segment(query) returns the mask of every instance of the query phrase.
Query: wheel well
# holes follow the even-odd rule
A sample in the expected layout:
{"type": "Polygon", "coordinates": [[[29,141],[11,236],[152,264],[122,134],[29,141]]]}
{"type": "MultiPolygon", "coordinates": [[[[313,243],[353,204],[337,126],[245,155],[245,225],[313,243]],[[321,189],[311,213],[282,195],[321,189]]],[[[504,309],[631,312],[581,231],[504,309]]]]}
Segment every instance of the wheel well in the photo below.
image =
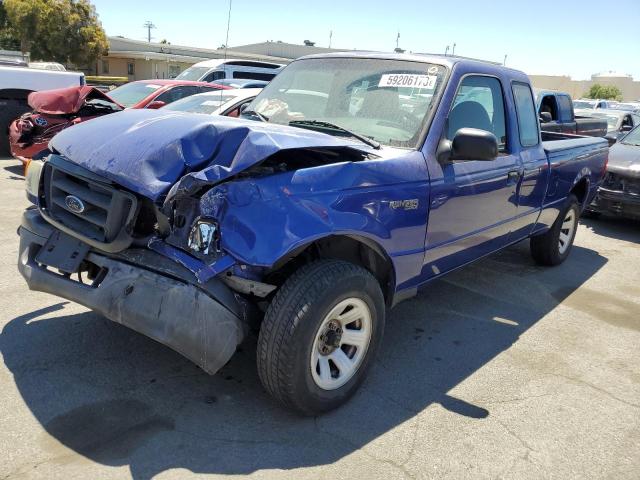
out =
{"type": "Polygon", "coordinates": [[[583,207],[586,200],[588,192],[588,184],[589,186],[588,179],[584,177],[572,188],[570,193],[574,194],[578,200],[579,204],[583,207]]]}
{"type": "Polygon", "coordinates": [[[395,287],[395,280],[393,264],[382,248],[370,240],[362,238],[343,235],[334,235],[317,240],[295,251],[275,264],[266,277],[270,283],[280,285],[296,270],[306,264],[319,259],[334,259],[343,260],[361,266],[366,269],[378,280],[386,302],[388,306],[392,304],[395,287]]]}

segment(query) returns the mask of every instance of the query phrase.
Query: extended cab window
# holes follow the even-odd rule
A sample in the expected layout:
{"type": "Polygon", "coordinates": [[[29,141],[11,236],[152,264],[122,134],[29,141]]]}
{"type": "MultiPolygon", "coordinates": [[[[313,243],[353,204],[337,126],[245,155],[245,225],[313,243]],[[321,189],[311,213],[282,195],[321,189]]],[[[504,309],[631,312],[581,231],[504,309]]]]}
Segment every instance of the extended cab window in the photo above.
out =
{"type": "Polygon", "coordinates": [[[528,85],[521,83],[514,83],[512,89],[516,107],[516,111],[519,128],[520,143],[524,147],[528,147],[537,145],[539,140],[538,121],[531,91],[528,85]]]}
{"type": "Polygon", "coordinates": [[[462,128],[474,128],[491,132],[497,137],[500,152],[505,152],[507,141],[503,94],[500,82],[497,78],[484,76],[468,76],[462,80],[449,115],[447,134],[447,139],[452,139],[457,131],[462,128]]]}
{"type": "Polygon", "coordinates": [[[572,103],[570,97],[566,95],[558,95],[559,117],[560,122],[570,122],[573,120],[572,115],[572,103]]]}

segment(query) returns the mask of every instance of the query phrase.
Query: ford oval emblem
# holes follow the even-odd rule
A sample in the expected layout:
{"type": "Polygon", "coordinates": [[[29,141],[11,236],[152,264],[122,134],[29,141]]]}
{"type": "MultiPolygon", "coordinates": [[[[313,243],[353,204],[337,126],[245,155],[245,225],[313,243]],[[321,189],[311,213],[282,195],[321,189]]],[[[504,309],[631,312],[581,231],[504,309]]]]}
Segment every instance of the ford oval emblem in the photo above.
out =
{"type": "Polygon", "coordinates": [[[65,199],[65,204],[69,210],[75,213],[82,213],[85,209],[85,205],[81,199],[74,195],[68,195],[65,199]]]}

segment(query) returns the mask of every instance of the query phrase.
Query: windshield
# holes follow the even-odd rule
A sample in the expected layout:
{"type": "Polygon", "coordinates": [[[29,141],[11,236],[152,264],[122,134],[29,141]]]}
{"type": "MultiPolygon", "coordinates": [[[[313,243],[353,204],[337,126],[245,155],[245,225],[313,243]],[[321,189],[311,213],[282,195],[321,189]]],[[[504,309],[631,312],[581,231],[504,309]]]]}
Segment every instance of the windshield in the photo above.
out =
{"type": "Polygon", "coordinates": [[[635,129],[630,132],[622,139],[620,143],[631,145],[633,145],[640,146],[640,127],[636,127],[635,129]]]}
{"type": "Polygon", "coordinates": [[[618,115],[606,114],[597,112],[590,115],[593,117],[606,119],[608,126],[609,131],[610,130],[618,128],[617,127],[618,122],[620,118],[618,115]]]}
{"type": "Polygon", "coordinates": [[[247,117],[252,118],[251,111],[255,111],[270,122],[284,125],[312,120],[330,123],[340,128],[334,128],[314,126],[329,134],[350,136],[344,129],[386,145],[413,148],[417,147],[422,126],[443,84],[446,70],[443,66],[417,62],[361,58],[317,58],[297,61],[287,67],[269,83],[247,109],[247,117]]]}
{"type": "Polygon", "coordinates": [[[594,108],[595,104],[595,102],[579,101],[573,101],[574,109],[590,109],[594,108]]]}
{"type": "Polygon", "coordinates": [[[169,110],[195,113],[212,114],[218,110],[225,103],[232,100],[236,97],[235,95],[215,94],[205,94],[203,95],[196,95],[185,98],[172,103],[164,107],[163,110],[169,110]]]}
{"type": "Polygon", "coordinates": [[[630,104],[617,103],[619,104],[614,104],[609,106],[609,108],[614,110],[629,111],[633,112],[634,111],[638,109],[638,107],[634,105],[630,104]]]}
{"type": "Polygon", "coordinates": [[[178,80],[199,81],[210,69],[210,67],[190,67],[185,70],[178,75],[175,79],[178,80]]]}
{"type": "Polygon", "coordinates": [[[162,86],[160,85],[149,82],[150,83],[142,82],[132,82],[116,88],[108,92],[108,96],[125,107],[131,107],[147,97],[162,86]]]}

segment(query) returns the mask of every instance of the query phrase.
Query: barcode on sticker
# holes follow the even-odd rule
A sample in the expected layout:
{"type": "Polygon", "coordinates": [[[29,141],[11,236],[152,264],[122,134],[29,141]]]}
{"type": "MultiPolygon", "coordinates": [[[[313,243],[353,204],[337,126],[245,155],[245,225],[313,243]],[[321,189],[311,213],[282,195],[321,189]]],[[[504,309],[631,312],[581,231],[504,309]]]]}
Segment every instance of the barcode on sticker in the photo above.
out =
{"type": "Polygon", "coordinates": [[[437,76],[431,75],[409,74],[383,74],[377,87],[408,87],[421,88],[434,89],[437,81],[437,76]]]}

